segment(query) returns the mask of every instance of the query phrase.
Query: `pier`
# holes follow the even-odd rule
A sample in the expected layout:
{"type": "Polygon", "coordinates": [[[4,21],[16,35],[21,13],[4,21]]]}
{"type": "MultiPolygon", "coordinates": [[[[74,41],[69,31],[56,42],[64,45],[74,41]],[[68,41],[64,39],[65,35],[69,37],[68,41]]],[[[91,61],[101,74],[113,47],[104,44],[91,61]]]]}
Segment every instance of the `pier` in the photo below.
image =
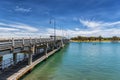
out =
{"type": "Polygon", "coordinates": [[[62,38],[56,38],[56,40],[52,38],[32,38],[26,39],[28,38],[17,39],[13,38],[11,39],[1,40],[0,43],[0,76],[1,74],[0,80],[17,80],[25,74],[31,71],[36,65],[45,60],[50,56],[56,52],[57,51],[58,51],[66,45],[69,41],[69,39],[64,38],[60,37],[62,38]],[[5,55],[6,54],[12,54],[13,56],[12,58],[7,61],[7,62],[3,60],[3,55],[5,55]],[[21,54],[25,55],[24,56],[23,58],[18,57],[17,55],[18,53],[21,54]]]}

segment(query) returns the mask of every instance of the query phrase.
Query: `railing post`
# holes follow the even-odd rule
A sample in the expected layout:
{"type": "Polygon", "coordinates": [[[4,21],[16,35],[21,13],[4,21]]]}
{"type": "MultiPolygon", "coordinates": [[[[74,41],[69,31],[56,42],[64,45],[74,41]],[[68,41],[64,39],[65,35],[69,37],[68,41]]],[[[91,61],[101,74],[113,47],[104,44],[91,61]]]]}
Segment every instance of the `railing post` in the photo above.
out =
{"type": "Polygon", "coordinates": [[[40,35],[40,40],[39,40],[41,43],[41,37],[40,35]]]}
{"type": "Polygon", "coordinates": [[[12,38],[12,42],[11,51],[13,52],[15,44],[15,42],[14,38],[12,38]]]}
{"type": "Polygon", "coordinates": [[[35,54],[35,47],[36,49],[35,45],[33,46],[32,47],[32,54],[35,54]]]}
{"type": "Polygon", "coordinates": [[[24,38],[23,37],[22,41],[23,47],[25,43],[24,38]]]}
{"type": "Polygon", "coordinates": [[[13,37],[12,39],[12,47],[16,46],[15,45],[15,42],[13,37]]]}
{"type": "Polygon", "coordinates": [[[30,40],[29,38],[30,42],[30,44],[32,44],[32,40],[30,36],[30,40]]]}
{"type": "Polygon", "coordinates": [[[37,43],[37,37],[35,40],[35,43],[37,43]]]}

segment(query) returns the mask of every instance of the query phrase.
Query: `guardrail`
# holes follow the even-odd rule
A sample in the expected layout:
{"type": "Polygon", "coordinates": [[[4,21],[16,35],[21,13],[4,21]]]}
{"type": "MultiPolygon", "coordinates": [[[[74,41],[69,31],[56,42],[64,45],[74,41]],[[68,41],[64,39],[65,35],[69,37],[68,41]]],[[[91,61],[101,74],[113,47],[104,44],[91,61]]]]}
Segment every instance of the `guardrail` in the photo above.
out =
{"type": "Polygon", "coordinates": [[[15,47],[14,48],[18,47],[27,46],[34,45],[40,43],[47,42],[54,41],[54,39],[48,38],[37,38],[31,39],[33,38],[27,39],[22,38],[24,39],[17,39],[11,38],[13,39],[5,40],[0,41],[0,50],[11,49],[11,47],[15,47]]]}

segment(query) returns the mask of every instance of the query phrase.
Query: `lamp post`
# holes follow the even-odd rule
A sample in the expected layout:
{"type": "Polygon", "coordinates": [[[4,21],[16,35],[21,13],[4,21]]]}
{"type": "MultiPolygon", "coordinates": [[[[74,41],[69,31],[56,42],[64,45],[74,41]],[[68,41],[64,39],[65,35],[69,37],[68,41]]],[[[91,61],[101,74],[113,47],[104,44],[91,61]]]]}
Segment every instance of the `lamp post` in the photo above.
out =
{"type": "Polygon", "coordinates": [[[50,20],[50,25],[53,21],[54,34],[53,36],[54,38],[54,50],[56,47],[56,21],[54,17],[51,17],[50,20]]]}
{"type": "Polygon", "coordinates": [[[53,36],[54,38],[55,43],[56,41],[56,21],[54,17],[51,17],[50,20],[50,24],[51,24],[53,20],[53,22],[54,34],[53,36]]]}

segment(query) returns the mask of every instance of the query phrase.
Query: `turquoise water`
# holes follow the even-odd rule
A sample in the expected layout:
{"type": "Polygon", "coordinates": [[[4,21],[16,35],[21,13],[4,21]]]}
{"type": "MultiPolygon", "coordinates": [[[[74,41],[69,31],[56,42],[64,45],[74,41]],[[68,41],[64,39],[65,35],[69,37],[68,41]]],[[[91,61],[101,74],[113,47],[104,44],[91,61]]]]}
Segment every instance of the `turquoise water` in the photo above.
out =
{"type": "Polygon", "coordinates": [[[25,76],[24,76],[22,80],[120,80],[120,43],[112,43],[108,42],[96,43],[75,43],[73,42],[68,45],[63,49],[55,54],[55,55],[51,57],[46,61],[45,61],[37,66],[33,71],[25,76]]]}

